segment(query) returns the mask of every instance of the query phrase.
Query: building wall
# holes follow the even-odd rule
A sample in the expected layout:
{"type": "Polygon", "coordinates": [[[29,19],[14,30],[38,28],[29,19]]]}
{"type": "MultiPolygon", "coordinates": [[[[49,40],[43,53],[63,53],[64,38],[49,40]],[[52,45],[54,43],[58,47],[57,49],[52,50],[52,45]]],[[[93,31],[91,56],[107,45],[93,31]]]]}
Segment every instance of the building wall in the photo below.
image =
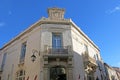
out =
{"type": "Polygon", "coordinates": [[[119,74],[118,76],[116,70],[113,69],[115,68],[110,67],[108,64],[104,63],[106,72],[106,75],[107,79],[112,80],[119,80],[119,74]]]}
{"type": "Polygon", "coordinates": [[[3,57],[2,50],[0,50],[0,71],[1,69],[2,61],[3,57]]]}
{"type": "Polygon", "coordinates": [[[25,57],[25,63],[24,67],[26,72],[26,76],[25,74],[26,78],[30,77],[28,78],[33,79],[34,79],[36,75],[38,80],[40,77],[39,78],[40,72],[40,65],[41,67],[40,57],[38,53],[40,52],[36,53],[38,52],[35,53],[36,59],[36,61],[34,62],[31,61],[31,57],[33,53],[31,52],[34,50],[35,50],[39,51],[40,47],[40,40],[41,42],[40,37],[41,33],[39,32],[41,31],[40,26],[39,26],[35,28],[30,32],[28,37],[27,38],[27,49],[25,57]]]}
{"type": "MultiPolygon", "coordinates": [[[[7,80],[9,78],[10,80],[14,80],[16,76],[16,72],[20,70],[20,69],[24,69],[26,72],[26,79],[29,76],[30,79],[33,79],[35,75],[39,76],[36,78],[39,78],[40,68],[40,60],[38,54],[36,54],[37,56],[37,60],[35,60],[39,62],[34,62],[34,64],[31,60],[32,50],[35,49],[37,49],[38,51],[40,44],[39,46],[40,40],[40,30],[38,26],[37,28],[36,28],[30,32],[28,33],[27,33],[18,39],[16,40],[8,46],[4,48],[0,54],[2,55],[0,57],[2,57],[3,57],[3,54],[6,53],[7,53],[7,56],[6,61],[4,67],[4,69],[2,75],[2,80],[7,80]],[[26,52],[24,64],[23,66],[19,66],[20,62],[19,62],[21,51],[21,47],[22,43],[25,43],[23,42],[27,42],[26,52]]],[[[0,63],[2,64],[2,59],[3,58],[0,58],[1,59],[0,61],[1,61],[0,63]]]]}
{"type": "MultiPolygon", "coordinates": [[[[5,64],[3,69],[2,80],[4,76],[4,80],[7,80],[9,76],[9,75],[12,76],[13,76],[11,73],[15,72],[13,70],[13,67],[14,69],[17,68],[12,66],[16,66],[17,65],[19,61],[19,57],[20,51],[19,52],[20,48],[20,42],[18,40],[16,41],[9,46],[7,46],[7,47],[3,49],[1,54],[4,55],[6,53],[7,54],[5,64]]],[[[3,57],[3,56],[2,55],[2,57],[3,57]]],[[[3,59],[2,58],[2,60],[3,60],[3,59]]],[[[1,64],[2,64],[2,63],[1,62],[1,64]]]]}
{"type": "MultiPolygon", "coordinates": [[[[72,26],[71,29],[72,27],[71,31],[72,35],[71,33],[72,38],[73,50],[74,54],[73,52],[74,56],[74,61],[73,59],[74,63],[74,79],[77,80],[79,77],[80,74],[81,78],[80,76],[81,80],[84,80],[85,73],[83,61],[84,60],[82,56],[82,54],[83,54],[85,50],[84,45],[87,45],[88,49],[88,52],[89,56],[93,58],[94,60],[96,56],[97,57],[96,55],[98,55],[99,59],[100,57],[99,52],[100,54],[99,50],[94,47],[81,33],[76,29],[72,26]]],[[[100,74],[98,73],[96,73],[94,77],[98,77],[96,76],[100,74]]]]}
{"type": "MultiPolygon", "coordinates": [[[[8,46],[4,48],[1,52],[1,56],[0,57],[3,57],[3,54],[6,53],[7,53],[7,57],[6,62],[4,67],[5,69],[3,72],[2,76],[2,80],[7,80],[8,78],[12,80],[15,79],[16,75],[16,72],[22,69],[24,69],[26,72],[25,78],[28,79],[34,79],[37,75],[37,79],[43,79],[44,72],[43,67],[44,66],[43,55],[46,54],[45,51],[45,46],[52,46],[52,33],[62,33],[63,42],[63,46],[72,46],[73,53],[73,79],[76,80],[79,78],[83,80],[85,75],[83,60],[83,59],[82,55],[84,51],[84,44],[86,44],[88,46],[89,56],[93,58],[95,58],[94,56],[98,55],[99,59],[100,57],[99,50],[94,47],[73,25],[63,24],[40,24],[42,25],[38,25],[33,29],[20,37],[8,46]],[[23,42],[27,42],[27,47],[26,52],[24,65],[21,66],[19,62],[21,51],[21,46],[23,42]],[[35,62],[32,62],[31,60],[32,50],[37,50],[38,52],[39,53],[35,53],[36,57],[37,57],[35,62]]],[[[95,77],[99,75],[99,73],[97,73],[96,72],[95,77]]],[[[2,58],[0,58],[1,60],[1,65],[2,63],[2,58]]]]}
{"type": "Polygon", "coordinates": [[[76,31],[73,27],[73,26],[70,27],[72,28],[71,31],[72,35],[71,33],[72,40],[73,54],[74,57],[73,58],[74,70],[73,68],[74,73],[73,71],[74,76],[74,80],[80,79],[79,78],[80,75],[81,80],[83,80],[84,76],[84,68],[82,56],[83,46],[82,45],[83,43],[79,32],[76,31]]]}
{"type": "Polygon", "coordinates": [[[119,80],[115,70],[113,68],[107,67],[108,71],[109,79],[111,80],[115,80],[113,79],[118,80],[119,80]]]}

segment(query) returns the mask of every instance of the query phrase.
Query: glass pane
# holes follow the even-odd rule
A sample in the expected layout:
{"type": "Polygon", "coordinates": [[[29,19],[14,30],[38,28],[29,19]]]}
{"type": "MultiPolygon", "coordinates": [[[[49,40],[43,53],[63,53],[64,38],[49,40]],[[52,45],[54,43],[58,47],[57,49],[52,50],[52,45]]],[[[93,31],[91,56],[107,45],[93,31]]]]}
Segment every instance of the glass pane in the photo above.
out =
{"type": "Polygon", "coordinates": [[[17,78],[19,75],[18,71],[16,74],[17,78]]]}
{"type": "Polygon", "coordinates": [[[16,79],[14,80],[25,80],[25,71],[23,70],[21,70],[17,72],[16,75],[16,79]]]}
{"type": "Polygon", "coordinates": [[[53,41],[52,39],[52,46],[53,48],[57,48],[57,49],[62,47],[62,39],[61,34],[53,34],[52,37],[53,41]]]}
{"type": "Polygon", "coordinates": [[[4,67],[6,61],[7,53],[4,53],[2,63],[1,68],[3,71],[4,67]]]}
{"type": "Polygon", "coordinates": [[[20,80],[22,80],[21,76],[19,79],[20,80]]]}
{"type": "Polygon", "coordinates": [[[27,42],[23,43],[21,49],[21,53],[20,60],[24,59],[26,51],[26,43],[27,42]]]}
{"type": "Polygon", "coordinates": [[[21,69],[19,76],[22,76],[23,75],[23,71],[21,69]]]}

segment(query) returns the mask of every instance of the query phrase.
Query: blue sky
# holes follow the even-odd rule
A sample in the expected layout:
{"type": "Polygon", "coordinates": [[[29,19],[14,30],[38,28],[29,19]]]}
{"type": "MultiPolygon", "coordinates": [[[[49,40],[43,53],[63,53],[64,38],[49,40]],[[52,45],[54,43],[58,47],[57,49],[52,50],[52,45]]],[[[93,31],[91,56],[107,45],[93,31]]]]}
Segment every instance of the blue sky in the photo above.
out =
{"type": "Polygon", "coordinates": [[[37,21],[42,17],[47,17],[47,8],[56,7],[63,8],[66,10],[65,14],[65,18],[71,18],[94,42],[100,49],[101,55],[104,61],[110,65],[120,67],[120,1],[118,0],[0,0],[0,47],[1,47],[21,32],[37,21]]]}

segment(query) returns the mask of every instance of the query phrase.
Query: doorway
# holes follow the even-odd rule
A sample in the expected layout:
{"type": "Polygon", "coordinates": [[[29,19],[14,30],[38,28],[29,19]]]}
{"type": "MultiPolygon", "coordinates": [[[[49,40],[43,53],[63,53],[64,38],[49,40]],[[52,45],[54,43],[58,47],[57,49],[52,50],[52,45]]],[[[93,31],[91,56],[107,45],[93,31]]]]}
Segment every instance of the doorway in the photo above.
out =
{"type": "Polygon", "coordinates": [[[64,67],[58,66],[54,66],[56,67],[51,67],[50,70],[50,80],[67,80],[66,77],[66,69],[64,67]]]}

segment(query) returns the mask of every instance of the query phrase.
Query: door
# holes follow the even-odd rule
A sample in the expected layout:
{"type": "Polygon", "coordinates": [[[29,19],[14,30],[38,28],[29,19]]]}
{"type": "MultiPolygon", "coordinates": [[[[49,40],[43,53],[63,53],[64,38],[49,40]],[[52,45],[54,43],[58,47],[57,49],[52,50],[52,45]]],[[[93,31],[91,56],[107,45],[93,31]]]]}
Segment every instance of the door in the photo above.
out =
{"type": "Polygon", "coordinates": [[[67,80],[66,77],[66,71],[64,67],[57,66],[55,67],[51,67],[50,70],[50,80],[67,80]]]}

